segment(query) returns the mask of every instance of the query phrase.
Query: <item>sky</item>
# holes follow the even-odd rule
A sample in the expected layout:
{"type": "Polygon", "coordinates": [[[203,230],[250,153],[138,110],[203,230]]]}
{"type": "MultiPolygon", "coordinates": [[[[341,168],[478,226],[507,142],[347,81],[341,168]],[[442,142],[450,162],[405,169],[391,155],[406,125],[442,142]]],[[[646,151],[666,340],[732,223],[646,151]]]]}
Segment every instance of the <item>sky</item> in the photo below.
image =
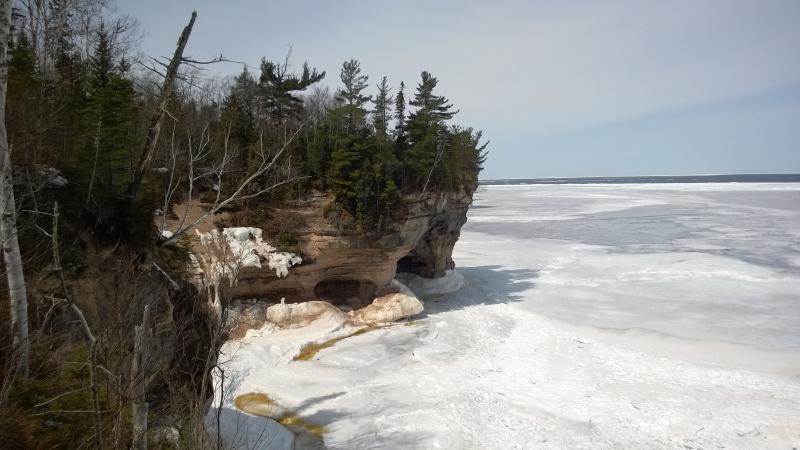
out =
{"type": "MultiPolygon", "coordinates": [[[[384,74],[395,87],[403,80],[412,90],[418,83],[421,70],[428,70],[439,79],[439,93],[448,97],[460,111],[453,122],[482,130],[491,145],[482,179],[511,178],[752,173],[800,173],[800,0],[641,0],[573,1],[493,0],[329,1],[183,0],[119,0],[117,11],[137,18],[145,35],[140,45],[145,54],[159,56],[171,55],[180,32],[194,9],[199,14],[185,55],[206,60],[219,55],[257,67],[261,57],[281,61],[291,45],[293,63],[298,67],[305,61],[328,73],[324,83],[335,89],[342,61],[357,58],[373,86],[384,74]]],[[[242,67],[226,63],[211,70],[234,74],[242,67]]]]}

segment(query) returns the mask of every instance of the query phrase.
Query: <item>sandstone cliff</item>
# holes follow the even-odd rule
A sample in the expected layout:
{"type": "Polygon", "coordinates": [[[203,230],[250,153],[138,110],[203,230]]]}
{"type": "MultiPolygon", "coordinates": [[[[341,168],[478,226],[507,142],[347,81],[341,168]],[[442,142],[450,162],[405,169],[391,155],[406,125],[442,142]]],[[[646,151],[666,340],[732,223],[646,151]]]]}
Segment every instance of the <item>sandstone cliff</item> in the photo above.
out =
{"type": "Polygon", "coordinates": [[[261,223],[236,224],[263,228],[288,230],[297,240],[296,251],[303,256],[304,263],[289,270],[288,276],[281,278],[268,270],[247,269],[240,272],[238,283],[231,294],[235,298],[255,298],[276,302],[285,297],[287,302],[324,300],[338,306],[346,306],[356,309],[366,306],[377,296],[387,292],[397,271],[408,272],[428,278],[442,277],[447,269],[453,269],[452,250],[460,234],[475,188],[453,192],[435,192],[406,197],[400,212],[395,215],[388,231],[364,234],[343,231],[324,215],[325,206],[331,199],[320,194],[305,201],[288,203],[270,213],[270,218],[261,223]]]}

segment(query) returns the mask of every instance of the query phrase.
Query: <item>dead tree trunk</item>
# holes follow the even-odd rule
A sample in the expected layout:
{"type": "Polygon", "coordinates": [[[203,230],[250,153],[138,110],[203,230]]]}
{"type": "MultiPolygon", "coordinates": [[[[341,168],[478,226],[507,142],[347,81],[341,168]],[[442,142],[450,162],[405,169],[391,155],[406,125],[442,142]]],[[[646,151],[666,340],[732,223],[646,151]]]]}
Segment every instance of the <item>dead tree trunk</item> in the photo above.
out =
{"type": "Polygon", "coordinates": [[[30,351],[27,311],[27,296],[21,256],[17,234],[16,219],[16,209],[13,190],[13,169],[11,164],[10,149],[7,137],[5,114],[6,93],[8,76],[8,46],[10,39],[11,17],[13,0],[0,0],[0,236],[8,284],[14,347],[17,353],[17,367],[23,374],[27,374],[29,365],[30,351]]]}
{"type": "Polygon", "coordinates": [[[150,342],[150,315],[149,306],[145,306],[142,325],[135,327],[135,336],[134,351],[131,372],[131,381],[133,384],[133,396],[134,400],[132,406],[133,438],[131,450],[147,450],[147,432],[148,426],[147,422],[148,408],[148,404],[146,401],[147,363],[148,353],[150,342]]]}
{"type": "Polygon", "coordinates": [[[177,47],[164,75],[164,80],[158,103],[158,108],[153,115],[144,146],[139,162],[127,191],[127,198],[130,203],[133,203],[143,180],[146,171],[154,155],[156,146],[160,132],[163,119],[165,115],[169,95],[172,90],[181,63],[183,58],[183,53],[186,46],[194,24],[197,15],[196,11],[193,11],[189,23],[183,30],[177,43],[177,47]]]}

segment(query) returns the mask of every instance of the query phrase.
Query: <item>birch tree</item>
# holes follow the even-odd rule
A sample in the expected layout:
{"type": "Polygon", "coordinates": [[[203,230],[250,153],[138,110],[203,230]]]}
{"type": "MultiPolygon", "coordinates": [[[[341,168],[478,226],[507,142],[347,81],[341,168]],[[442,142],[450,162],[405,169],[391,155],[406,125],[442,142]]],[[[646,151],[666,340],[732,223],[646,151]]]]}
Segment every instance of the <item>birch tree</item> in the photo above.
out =
{"type": "Polygon", "coordinates": [[[30,353],[30,344],[28,335],[27,296],[21,254],[18,240],[16,222],[16,209],[13,190],[13,169],[11,164],[10,149],[7,137],[5,114],[5,107],[9,60],[8,49],[11,37],[11,20],[13,0],[0,0],[0,236],[8,284],[14,347],[17,353],[17,367],[24,375],[28,372],[30,353]]]}

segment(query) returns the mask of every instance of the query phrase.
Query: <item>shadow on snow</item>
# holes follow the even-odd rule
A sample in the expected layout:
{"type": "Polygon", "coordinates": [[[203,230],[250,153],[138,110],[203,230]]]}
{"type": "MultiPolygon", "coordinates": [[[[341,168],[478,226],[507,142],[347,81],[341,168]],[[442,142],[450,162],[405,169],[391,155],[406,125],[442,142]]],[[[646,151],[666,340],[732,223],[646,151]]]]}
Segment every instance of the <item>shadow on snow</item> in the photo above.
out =
{"type": "Polygon", "coordinates": [[[445,295],[433,297],[421,297],[425,302],[425,311],[418,317],[423,318],[431,314],[462,309],[473,306],[485,304],[506,303],[521,301],[523,297],[522,293],[535,287],[535,280],[538,276],[538,270],[524,269],[510,269],[497,265],[485,265],[487,266],[459,267],[455,269],[465,278],[465,285],[458,291],[445,295]]]}

